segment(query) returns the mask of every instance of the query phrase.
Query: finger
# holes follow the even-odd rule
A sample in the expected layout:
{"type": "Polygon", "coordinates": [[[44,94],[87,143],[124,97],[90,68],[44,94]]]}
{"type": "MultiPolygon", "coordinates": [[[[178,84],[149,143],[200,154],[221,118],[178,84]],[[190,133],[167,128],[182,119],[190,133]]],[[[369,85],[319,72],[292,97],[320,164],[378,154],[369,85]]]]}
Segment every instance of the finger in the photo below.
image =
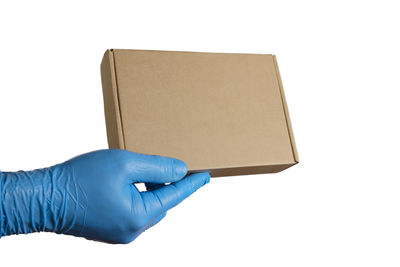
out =
{"type": "Polygon", "coordinates": [[[162,187],[155,190],[151,191],[142,192],[143,201],[145,201],[148,208],[149,206],[149,214],[159,214],[168,210],[172,208],[178,204],[193,193],[198,189],[206,184],[210,181],[210,175],[207,173],[196,173],[189,176],[181,180],[162,187]]]}
{"type": "Polygon", "coordinates": [[[156,155],[151,155],[136,153],[132,152],[132,153],[128,162],[128,174],[130,182],[138,182],[161,183],[168,183],[180,180],[186,175],[187,171],[187,165],[182,161],[178,159],[168,157],[164,157],[156,155]]]}

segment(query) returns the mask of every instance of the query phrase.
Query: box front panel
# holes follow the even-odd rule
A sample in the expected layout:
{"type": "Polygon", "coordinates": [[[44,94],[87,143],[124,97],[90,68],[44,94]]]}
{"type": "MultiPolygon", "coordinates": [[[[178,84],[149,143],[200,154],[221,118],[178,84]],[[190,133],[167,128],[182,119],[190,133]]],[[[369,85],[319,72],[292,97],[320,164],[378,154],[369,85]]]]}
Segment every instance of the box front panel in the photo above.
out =
{"type": "Polygon", "coordinates": [[[288,163],[293,162],[293,156],[275,69],[272,55],[227,54],[124,50],[115,50],[114,54],[122,123],[126,148],[138,152],[176,157],[185,161],[191,170],[253,166],[288,163]]]}

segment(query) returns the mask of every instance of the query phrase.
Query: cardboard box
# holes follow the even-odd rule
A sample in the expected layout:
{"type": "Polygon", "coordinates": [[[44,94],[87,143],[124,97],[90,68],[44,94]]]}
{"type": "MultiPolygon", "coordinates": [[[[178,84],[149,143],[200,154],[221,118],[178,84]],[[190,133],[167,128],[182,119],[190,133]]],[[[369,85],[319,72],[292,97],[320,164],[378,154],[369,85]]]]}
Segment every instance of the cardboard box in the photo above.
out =
{"type": "Polygon", "coordinates": [[[179,158],[186,162],[190,172],[208,171],[213,176],[223,176],[278,172],[298,163],[298,158],[288,111],[275,55],[182,52],[114,49],[106,51],[101,64],[101,70],[107,131],[109,147],[129,150],[141,153],[154,154],[179,158]]]}

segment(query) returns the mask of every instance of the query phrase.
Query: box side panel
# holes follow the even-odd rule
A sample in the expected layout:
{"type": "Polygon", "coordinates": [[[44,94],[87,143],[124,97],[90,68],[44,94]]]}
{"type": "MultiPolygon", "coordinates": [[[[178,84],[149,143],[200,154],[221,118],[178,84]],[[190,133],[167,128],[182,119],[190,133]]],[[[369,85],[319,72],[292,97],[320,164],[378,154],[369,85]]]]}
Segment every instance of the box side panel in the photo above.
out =
{"type": "Polygon", "coordinates": [[[197,170],[189,171],[189,173],[205,172],[209,172],[212,177],[234,176],[241,175],[263,174],[268,173],[276,173],[284,170],[298,163],[292,163],[290,164],[282,164],[274,165],[256,166],[242,167],[230,168],[216,169],[208,170],[197,170]]]}
{"type": "Polygon", "coordinates": [[[286,121],[288,129],[291,142],[294,160],[298,164],[299,160],[295,141],[292,127],[290,118],[287,104],[286,99],[284,92],[280,74],[276,58],[275,54],[273,57],[274,61],[275,69],[277,76],[278,81],[282,99],[282,103],[284,108],[286,119],[286,121]]]}
{"type": "Polygon", "coordinates": [[[109,148],[116,149],[125,149],[124,142],[121,121],[117,88],[116,77],[115,73],[113,51],[107,50],[104,55],[101,65],[101,75],[103,92],[104,106],[105,118],[106,122],[107,134],[109,148]]]}

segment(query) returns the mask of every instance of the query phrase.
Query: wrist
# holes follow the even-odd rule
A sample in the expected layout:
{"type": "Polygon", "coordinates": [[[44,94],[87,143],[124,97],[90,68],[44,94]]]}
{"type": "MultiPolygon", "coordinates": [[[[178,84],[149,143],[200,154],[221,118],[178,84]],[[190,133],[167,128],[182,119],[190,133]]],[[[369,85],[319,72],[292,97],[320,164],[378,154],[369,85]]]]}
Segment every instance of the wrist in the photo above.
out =
{"type": "Polygon", "coordinates": [[[0,236],[45,231],[50,232],[79,234],[84,224],[84,216],[86,208],[86,201],[78,198],[84,196],[75,178],[72,167],[66,164],[59,164],[52,167],[30,171],[4,172],[0,175],[0,220],[1,218],[0,236]]]}

